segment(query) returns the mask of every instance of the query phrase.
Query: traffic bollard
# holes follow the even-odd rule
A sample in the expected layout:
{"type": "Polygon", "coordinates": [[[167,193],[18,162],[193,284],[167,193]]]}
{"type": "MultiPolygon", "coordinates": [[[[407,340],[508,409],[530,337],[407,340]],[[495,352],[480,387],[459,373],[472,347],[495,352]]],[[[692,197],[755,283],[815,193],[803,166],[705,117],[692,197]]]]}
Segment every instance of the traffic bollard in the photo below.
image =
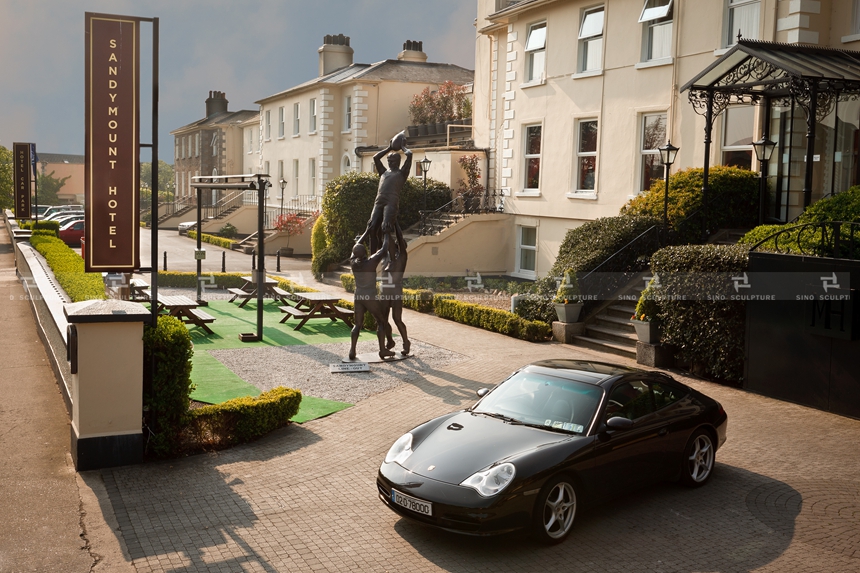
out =
{"type": "Polygon", "coordinates": [[[222,273],[226,273],[226,251],[222,251],[221,271],[222,273]]]}
{"type": "Polygon", "coordinates": [[[281,256],[280,251],[278,251],[276,257],[276,268],[277,272],[281,272],[281,256]]]}
{"type": "Polygon", "coordinates": [[[164,251],[163,256],[163,270],[166,271],[167,271],[167,251],[164,251]]]}

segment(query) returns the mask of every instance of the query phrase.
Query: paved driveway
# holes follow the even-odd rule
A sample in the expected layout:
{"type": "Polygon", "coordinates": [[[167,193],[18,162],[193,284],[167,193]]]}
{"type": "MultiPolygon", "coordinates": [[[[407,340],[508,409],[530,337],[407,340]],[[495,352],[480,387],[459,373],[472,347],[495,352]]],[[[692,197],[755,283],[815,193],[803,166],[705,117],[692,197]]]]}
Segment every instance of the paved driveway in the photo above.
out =
{"type": "Polygon", "coordinates": [[[548,357],[575,357],[606,360],[612,357],[557,344],[531,344],[407,311],[405,318],[413,338],[463,354],[466,359],[439,370],[429,368],[421,379],[367,399],[333,416],[279,430],[261,441],[220,453],[161,463],[81,474],[84,481],[108,492],[101,498],[101,511],[118,522],[118,535],[136,571],[518,571],[733,572],[738,571],[831,572],[860,570],[860,422],[700,381],[684,380],[722,402],[729,415],[728,442],[719,452],[713,481],[700,490],[688,490],[668,483],[633,493],[580,515],[570,539],[549,549],[516,535],[490,539],[466,537],[434,530],[400,519],[377,499],[374,475],[390,443],[417,423],[472,403],[477,388],[495,383],[525,362],[548,357]]]}

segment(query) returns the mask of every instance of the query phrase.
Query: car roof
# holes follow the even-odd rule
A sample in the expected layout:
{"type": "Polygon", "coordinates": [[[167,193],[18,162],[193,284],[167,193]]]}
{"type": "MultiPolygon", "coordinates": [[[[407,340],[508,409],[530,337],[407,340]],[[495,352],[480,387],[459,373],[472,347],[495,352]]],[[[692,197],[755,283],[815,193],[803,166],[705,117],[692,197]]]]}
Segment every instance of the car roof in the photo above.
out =
{"type": "Polygon", "coordinates": [[[534,372],[542,372],[548,375],[566,378],[582,382],[598,385],[604,381],[621,375],[633,373],[645,373],[642,370],[615,364],[601,362],[569,359],[549,359],[535,362],[528,365],[522,369],[534,372]]]}

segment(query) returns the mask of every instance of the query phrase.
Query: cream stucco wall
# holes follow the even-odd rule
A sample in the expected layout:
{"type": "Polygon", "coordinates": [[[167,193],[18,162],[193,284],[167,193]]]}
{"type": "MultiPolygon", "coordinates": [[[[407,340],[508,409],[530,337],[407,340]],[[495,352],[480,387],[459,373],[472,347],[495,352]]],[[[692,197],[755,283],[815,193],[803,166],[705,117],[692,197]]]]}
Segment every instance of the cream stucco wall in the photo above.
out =
{"type": "Polygon", "coordinates": [[[405,276],[460,276],[473,275],[477,272],[486,275],[507,274],[509,252],[506,246],[511,240],[513,232],[512,218],[499,214],[472,215],[439,235],[420,237],[410,242],[408,248],[408,271],[405,276]]]}

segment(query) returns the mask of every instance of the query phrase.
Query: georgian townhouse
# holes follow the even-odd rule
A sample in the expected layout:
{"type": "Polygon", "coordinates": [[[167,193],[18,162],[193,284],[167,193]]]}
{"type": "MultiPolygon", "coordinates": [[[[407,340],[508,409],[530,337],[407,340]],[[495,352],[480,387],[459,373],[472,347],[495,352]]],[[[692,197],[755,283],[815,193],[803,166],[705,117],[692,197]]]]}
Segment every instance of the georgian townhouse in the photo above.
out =
{"type": "Polygon", "coordinates": [[[354,63],[349,36],[326,36],[319,50],[319,77],[257,101],[260,106],[259,121],[244,123],[244,173],[269,173],[275,193],[279,195],[278,185],[281,180],[285,181],[284,199],[288,202],[314,203],[321,197],[326,184],[335,177],[361,167],[361,158],[356,149],[387,145],[389,139],[409,125],[409,105],[413,96],[427,87],[434,91],[447,80],[459,85],[472,83],[473,71],[451,64],[428,62],[421,42],[407,42],[397,58],[370,64],[354,63]]]}
{"type": "MultiPolygon", "coordinates": [[[[813,125],[814,141],[807,154],[807,124],[803,101],[784,95],[772,100],[740,96],[742,86],[714,106],[710,145],[705,143],[704,107],[694,108],[688,99],[696,81],[711,81],[705,71],[712,65],[720,83],[739,86],[751,71],[738,64],[747,52],[768,53],[787,51],[768,74],[811,68],[834,50],[860,50],[860,0],[478,0],[473,131],[475,146],[490,148],[488,186],[506,194],[505,209],[513,228],[504,264],[509,274],[525,278],[538,278],[550,269],[566,232],[586,221],[617,214],[623,205],[665,173],[657,148],[670,141],[681,149],[671,171],[704,165],[706,153],[710,165],[734,165],[759,170],[752,143],[767,135],[779,145],[765,172],[769,178],[768,219],[790,221],[811,201],[858,183],[860,104],[836,93],[813,125]],[[807,155],[816,163],[805,181],[807,155]],[[806,68],[786,64],[807,58],[806,68]]],[[[760,66],[770,65],[757,56],[749,60],[760,66]]]]}

